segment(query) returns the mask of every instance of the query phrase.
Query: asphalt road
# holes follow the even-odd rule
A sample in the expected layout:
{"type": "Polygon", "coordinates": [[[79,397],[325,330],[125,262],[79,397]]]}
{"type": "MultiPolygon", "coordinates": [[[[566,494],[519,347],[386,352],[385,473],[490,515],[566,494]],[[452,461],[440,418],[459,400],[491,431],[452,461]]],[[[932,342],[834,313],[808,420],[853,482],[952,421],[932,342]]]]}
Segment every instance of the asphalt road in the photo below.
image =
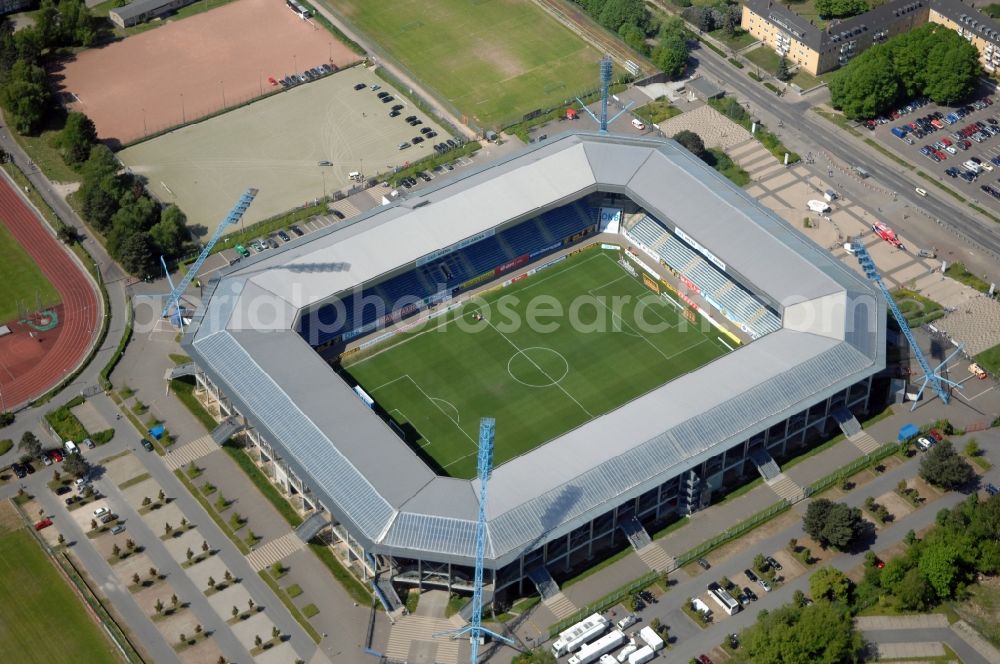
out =
{"type": "MultiPolygon", "coordinates": [[[[779,133],[785,143],[803,155],[809,151],[816,153],[823,150],[848,164],[861,166],[872,174],[872,179],[894,192],[913,207],[924,210],[941,224],[950,227],[969,240],[992,253],[994,258],[1000,259],[1000,235],[994,226],[969,216],[962,205],[951,201],[948,195],[921,197],[913,189],[921,183],[915,181],[911,172],[875,153],[860,140],[837,128],[825,119],[808,110],[815,102],[807,99],[791,101],[787,98],[779,99],[771,92],[745,75],[744,71],[735,69],[723,59],[707,48],[698,48],[692,55],[700,73],[714,82],[722,81],[722,87],[731,92],[735,91],[741,100],[751,102],[750,111],[779,133]],[[779,121],[785,126],[777,130],[779,121]]],[[[812,168],[826,178],[826,173],[820,163],[812,168]]]]}
{"type": "Polygon", "coordinates": [[[950,629],[943,628],[919,629],[918,630],[906,629],[863,631],[863,636],[866,641],[877,644],[920,642],[939,642],[947,644],[959,657],[964,664],[990,664],[987,659],[969,645],[950,629]]]}

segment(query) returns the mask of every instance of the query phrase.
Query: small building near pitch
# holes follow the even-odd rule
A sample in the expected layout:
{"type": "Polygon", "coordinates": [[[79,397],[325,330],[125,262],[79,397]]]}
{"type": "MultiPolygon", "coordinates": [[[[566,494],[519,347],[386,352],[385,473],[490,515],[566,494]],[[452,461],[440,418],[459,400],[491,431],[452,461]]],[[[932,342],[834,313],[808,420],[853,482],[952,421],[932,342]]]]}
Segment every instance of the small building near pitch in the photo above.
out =
{"type": "Polygon", "coordinates": [[[118,27],[124,29],[165,15],[194,2],[194,0],[136,0],[126,5],[109,10],[109,19],[118,27]]]}

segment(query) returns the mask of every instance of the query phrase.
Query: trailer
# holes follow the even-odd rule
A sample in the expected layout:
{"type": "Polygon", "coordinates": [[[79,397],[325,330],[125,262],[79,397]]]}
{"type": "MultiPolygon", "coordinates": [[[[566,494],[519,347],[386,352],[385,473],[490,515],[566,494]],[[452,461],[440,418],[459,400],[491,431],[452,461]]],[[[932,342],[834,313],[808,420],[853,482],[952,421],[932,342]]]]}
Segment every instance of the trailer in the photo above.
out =
{"type": "Polygon", "coordinates": [[[632,653],[636,651],[639,647],[636,643],[634,638],[617,654],[617,660],[619,664],[624,664],[632,653]]]}
{"type": "Polygon", "coordinates": [[[558,639],[553,643],[552,652],[555,657],[560,657],[578,649],[587,642],[603,634],[609,627],[610,621],[600,614],[596,613],[582,621],[561,632],[558,639]]]}
{"type": "Polygon", "coordinates": [[[653,628],[647,625],[640,629],[639,634],[640,638],[644,641],[646,645],[653,649],[653,651],[658,651],[664,647],[664,641],[656,632],[653,628]]]}
{"type": "Polygon", "coordinates": [[[603,655],[621,646],[626,640],[625,634],[619,630],[614,630],[597,640],[582,647],[576,654],[569,658],[569,664],[590,664],[598,659],[603,655]]]}
{"type": "Polygon", "coordinates": [[[629,655],[628,664],[644,664],[652,659],[655,653],[651,647],[646,646],[629,655]]]}

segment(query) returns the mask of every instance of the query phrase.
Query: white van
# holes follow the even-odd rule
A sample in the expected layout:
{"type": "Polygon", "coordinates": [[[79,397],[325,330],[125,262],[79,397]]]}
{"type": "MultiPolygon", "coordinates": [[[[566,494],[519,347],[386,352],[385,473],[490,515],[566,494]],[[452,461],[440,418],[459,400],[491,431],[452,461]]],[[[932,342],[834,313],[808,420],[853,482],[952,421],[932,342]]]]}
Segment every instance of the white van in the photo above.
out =
{"type": "Polygon", "coordinates": [[[829,212],[831,208],[826,202],[818,200],[809,200],[807,203],[808,208],[813,211],[819,213],[825,213],[829,212]]]}
{"type": "Polygon", "coordinates": [[[74,454],[79,453],[79,449],[76,444],[72,441],[64,441],[64,449],[67,454],[74,454]]]}
{"type": "Polygon", "coordinates": [[[353,180],[354,181],[358,181],[362,178],[360,172],[350,172],[349,175],[349,179],[353,180]]]}
{"type": "Polygon", "coordinates": [[[633,118],[631,122],[634,128],[638,130],[644,130],[646,127],[642,121],[637,118],[633,118]]]}

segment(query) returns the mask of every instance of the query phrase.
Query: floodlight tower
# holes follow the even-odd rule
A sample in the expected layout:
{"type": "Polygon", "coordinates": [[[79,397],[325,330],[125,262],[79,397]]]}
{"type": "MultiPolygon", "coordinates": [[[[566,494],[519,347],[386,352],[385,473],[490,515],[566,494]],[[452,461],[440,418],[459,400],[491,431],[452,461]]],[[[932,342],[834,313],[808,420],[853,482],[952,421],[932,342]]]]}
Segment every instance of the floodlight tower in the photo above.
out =
{"type": "Polygon", "coordinates": [[[633,105],[630,101],[622,110],[609,120],[608,115],[608,109],[609,87],[611,82],[613,70],[613,65],[610,55],[605,55],[600,62],[601,100],[601,114],[599,118],[578,98],[575,98],[581,106],[598,124],[602,134],[608,133],[608,125],[628,110],[633,105]]]}
{"type": "Polygon", "coordinates": [[[475,546],[475,567],[472,606],[472,615],[470,624],[456,630],[437,633],[433,637],[448,635],[453,639],[467,633],[470,635],[471,650],[470,664],[478,664],[480,638],[486,633],[494,639],[512,644],[512,640],[482,626],[482,597],[484,562],[486,539],[486,519],[487,489],[492,467],[492,450],[495,433],[495,419],[491,417],[481,418],[480,427],[478,457],[478,476],[480,484],[479,497],[479,508],[475,546]]]}
{"type": "MultiPolygon", "coordinates": [[[[183,327],[183,317],[181,313],[180,298],[193,280],[209,255],[212,249],[222,236],[228,226],[234,224],[240,220],[258,193],[258,189],[249,187],[240,198],[223,221],[219,225],[209,241],[204,247],[197,259],[191,266],[182,280],[175,287],[168,276],[172,289],[161,315],[163,317],[168,317],[173,307],[180,321],[179,327],[183,327]]],[[[161,256],[161,263],[164,262],[161,256]]]]}
{"type": "Polygon", "coordinates": [[[962,351],[962,345],[958,346],[955,351],[948,355],[937,367],[931,368],[927,359],[913,335],[905,317],[899,309],[882,279],[879,272],[866,248],[858,237],[853,242],[856,249],[855,254],[867,278],[874,282],[880,290],[888,306],[914,353],[916,359],[923,372],[921,385],[911,411],[915,409],[925,389],[930,386],[946,405],[950,400],[950,393],[949,388],[962,388],[961,384],[943,377],[940,372],[950,359],[962,351]]]}

